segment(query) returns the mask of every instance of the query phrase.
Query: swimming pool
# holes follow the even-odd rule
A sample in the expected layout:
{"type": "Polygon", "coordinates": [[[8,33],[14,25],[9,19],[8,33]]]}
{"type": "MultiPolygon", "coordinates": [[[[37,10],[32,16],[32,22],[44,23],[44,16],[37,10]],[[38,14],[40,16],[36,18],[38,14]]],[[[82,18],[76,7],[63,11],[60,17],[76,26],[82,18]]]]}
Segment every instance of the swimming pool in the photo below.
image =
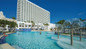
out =
{"type": "Polygon", "coordinates": [[[24,32],[22,31],[22,32],[16,32],[16,33],[11,34],[6,37],[6,42],[9,43],[11,46],[15,47],[16,49],[69,49],[70,48],[71,49],[71,48],[74,49],[75,48],[75,49],[79,49],[79,48],[77,48],[77,46],[81,46],[80,48],[83,48],[83,47],[86,48],[85,44],[86,44],[86,39],[83,38],[83,41],[84,43],[81,42],[80,41],[77,42],[78,39],[80,38],[74,37],[74,42],[75,42],[74,46],[70,46],[69,42],[70,43],[70,37],[67,36],[62,36],[60,35],[60,39],[57,38],[57,35],[54,35],[54,32],[41,32],[42,34],[40,34],[40,32],[28,32],[28,31],[26,31],[24,32]],[[78,45],[77,44],[78,43],[78,45]],[[77,46],[76,46],[77,45],[77,46]]]}

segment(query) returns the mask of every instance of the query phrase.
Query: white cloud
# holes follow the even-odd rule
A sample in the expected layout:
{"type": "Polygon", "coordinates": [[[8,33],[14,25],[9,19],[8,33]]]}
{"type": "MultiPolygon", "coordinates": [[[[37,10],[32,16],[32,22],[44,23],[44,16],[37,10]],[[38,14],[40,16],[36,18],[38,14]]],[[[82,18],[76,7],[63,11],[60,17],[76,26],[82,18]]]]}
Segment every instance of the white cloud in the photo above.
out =
{"type": "Polygon", "coordinates": [[[79,14],[78,12],[78,16],[80,16],[84,14],[84,12],[80,12],[79,14]]]}

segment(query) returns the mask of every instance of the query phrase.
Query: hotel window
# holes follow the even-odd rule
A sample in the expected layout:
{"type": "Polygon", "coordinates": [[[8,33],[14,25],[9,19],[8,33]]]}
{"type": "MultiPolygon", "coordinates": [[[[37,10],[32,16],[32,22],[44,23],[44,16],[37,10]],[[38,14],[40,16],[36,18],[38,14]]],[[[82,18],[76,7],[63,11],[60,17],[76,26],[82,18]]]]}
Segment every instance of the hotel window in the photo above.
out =
{"type": "Polygon", "coordinates": [[[24,23],[22,23],[22,27],[24,27],[24,23]]]}
{"type": "Polygon", "coordinates": [[[21,27],[21,24],[18,26],[21,27]]]}

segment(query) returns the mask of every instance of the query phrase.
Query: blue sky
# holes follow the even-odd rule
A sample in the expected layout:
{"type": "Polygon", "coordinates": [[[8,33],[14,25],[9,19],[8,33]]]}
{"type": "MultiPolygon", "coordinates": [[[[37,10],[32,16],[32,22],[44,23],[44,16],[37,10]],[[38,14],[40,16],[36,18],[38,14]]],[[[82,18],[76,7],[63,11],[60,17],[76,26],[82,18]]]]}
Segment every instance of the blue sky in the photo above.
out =
{"type": "MultiPolygon", "coordinates": [[[[79,18],[86,19],[86,0],[29,0],[32,2],[47,10],[50,11],[51,15],[50,17],[51,23],[54,23],[60,20],[64,19],[65,20],[73,18],[79,18]]],[[[5,16],[8,18],[15,17],[16,17],[17,1],[18,0],[0,0],[0,11],[3,11],[5,16]]]]}

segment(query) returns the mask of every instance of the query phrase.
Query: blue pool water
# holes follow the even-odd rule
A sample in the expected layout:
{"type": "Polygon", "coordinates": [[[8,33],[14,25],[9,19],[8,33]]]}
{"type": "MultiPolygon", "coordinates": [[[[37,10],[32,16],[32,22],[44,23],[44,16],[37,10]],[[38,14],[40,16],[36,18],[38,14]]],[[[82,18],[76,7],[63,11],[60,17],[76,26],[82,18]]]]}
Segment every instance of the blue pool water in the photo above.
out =
{"type": "Polygon", "coordinates": [[[17,49],[86,49],[86,44],[85,46],[86,42],[86,38],[85,40],[83,37],[82,42],[78,40],[80,39],[78,37],[74,37],[74,44],[72,47],[70,44],[70,37],[68,36],[62,36],[61,34],[59,39],[56,37],[58,36],[53,33],[55,32],[41,32],[42,33],[40,36],[40,32],[31,32],[25,31],[26,32],[21,31],[23,32],[18,32],[11,34],[6,37],[6,42],[9,43],[9,44],[17,49]]]}
{"type": "Polygon", "coordinates": [[[58,45],[56,43],[56,41],[51,39],[51,36],[48,36],[48,32],[41,32],[42,34],[40,36],[40,32],[18,32],[11,34],[7,37],[6,38],[6,42],[15,47],[20,47],[24,49],[63,49],[58,45]]]}

